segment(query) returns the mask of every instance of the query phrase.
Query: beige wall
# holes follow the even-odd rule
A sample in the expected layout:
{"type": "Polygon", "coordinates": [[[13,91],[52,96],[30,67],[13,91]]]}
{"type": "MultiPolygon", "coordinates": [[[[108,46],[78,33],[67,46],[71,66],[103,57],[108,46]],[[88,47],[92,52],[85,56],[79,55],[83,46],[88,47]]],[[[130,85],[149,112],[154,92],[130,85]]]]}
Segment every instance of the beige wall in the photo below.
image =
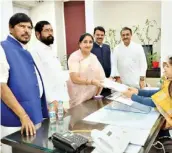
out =
{"type": "MultiPolygon", "coordinates": [[[[32,20],[34,27],[37,22],[42,20],[46,20],[50,22],[54,30],[54,35],[55,39],[53,47],[54,47],[54,51],[57,52],[57,48],[56,35],[56,27],[55,10],[55,3],[53,2],[45,2],[43,3],[42,3],[31,9],[29,13],[32,20]]],[[[36,40],[35,34],[33,29],[33,32],[31,40],[29,44],[30,46],[34,45],[34,44],[36,40]]]]}
{"type": "MultiPolygon", "coordinates": [[[[95,1],[94,4],[94,26],[102,25],[103,26],[107,29],[112,28],[119,30],[118,31],[117,35],[119,40],[120,39],[119,32],[122,26],[128,26],[130,27],[134,25],[138,25],[138,24],[142,27],[143,27],[146,20],[147,19],[152,20],[156,20],[159,27],[161,24],[161,2],[156,1],[150,2],[152,1],[145,1],[141,2],[137,1],[130,2],[122,1],[95,1]]],[[[155,29],[156,30],[152,29],[150,34],[152,38],[155,38],[157,32],[155,27],[155,29]]],[[[155,47],[154,45],[154,51],[160,52],[160,40],[155,47]]],[[[137,42],[140,42],[136,36],[133,36],[133,40],[137,42]]]]}
{"type": "MultiPolygon", "coordinates": [[[[30,10],[29,14],[32,19],[34,26],[38,21],[42,20],[46,20],[50,22],[53,28],[54,32],[54,36],[55,40],[53,46],[54,49],[53,49],[56,53],[57,57],[59,57],[62,62],[63,58],[63,57],[66,53],[65,35],[64,20],[63,2],[61,1],[46,1],[44,2],[30,10]]],[[[34,34],[34,30],[33,33],[31,41],[30,46],[33,45],[36,39],[35,35],[34,34]]]]}

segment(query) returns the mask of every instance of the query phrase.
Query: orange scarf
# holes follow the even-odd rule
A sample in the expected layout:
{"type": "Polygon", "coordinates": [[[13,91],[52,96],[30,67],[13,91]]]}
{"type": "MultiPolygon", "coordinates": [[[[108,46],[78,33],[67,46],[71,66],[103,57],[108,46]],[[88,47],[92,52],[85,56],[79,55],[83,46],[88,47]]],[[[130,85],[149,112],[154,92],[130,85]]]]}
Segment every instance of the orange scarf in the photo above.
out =
{"type": "Polygon", "coordinates": [[[168,87],[170,82],[167,80],[166,79],[163,83],[162,89],[158,92],[152,96],[152,100],[153,100],[159,112],[163,115],[166,120],[165,130],[166,129],[172,128],[172,99],[169,95],[168,91],[168,87]]]}

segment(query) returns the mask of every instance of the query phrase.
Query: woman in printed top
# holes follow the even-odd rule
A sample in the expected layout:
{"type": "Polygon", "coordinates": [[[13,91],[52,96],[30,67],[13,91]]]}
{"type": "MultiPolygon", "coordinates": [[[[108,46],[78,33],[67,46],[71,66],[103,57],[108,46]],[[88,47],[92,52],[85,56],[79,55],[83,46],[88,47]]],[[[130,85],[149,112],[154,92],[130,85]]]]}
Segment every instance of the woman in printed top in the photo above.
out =
{"type": "Polygon", "coordinates": [[[167,129],[165,135],[168,135],[169,137],[169,131],[171,136],[172,132],[172,56],[169,56],[167,60],[163,65],[164,69],[164,76],[166,77],[160,90],[139,90],[134,88],[130,88],[125,92],[123,94],[128,97],[132,99],[134,101],[148,106],[155,107],[156,107],[159,112],[163,115],[166,120],[166,123],[164,129],[167,129]]]}
{"type": "Polygon", "coordinates": [[[68,89],[70,100],[70,107],[73,107],[85,101],[90,99],[95,96],[100,94],[101,90],[102,90],[101,81],[103,81],[105,77],[105,74],[103,69],[97,58],[94,54],[90,53],[93,46],[93,42],[94,40],[91,34],[87,33],[86,33],[82,35],[81,36],[79,40],[79,50],[76,51],[71,54],[68,61],[69,70],[70,76],[68,81],[67,82],[68,89]]]}

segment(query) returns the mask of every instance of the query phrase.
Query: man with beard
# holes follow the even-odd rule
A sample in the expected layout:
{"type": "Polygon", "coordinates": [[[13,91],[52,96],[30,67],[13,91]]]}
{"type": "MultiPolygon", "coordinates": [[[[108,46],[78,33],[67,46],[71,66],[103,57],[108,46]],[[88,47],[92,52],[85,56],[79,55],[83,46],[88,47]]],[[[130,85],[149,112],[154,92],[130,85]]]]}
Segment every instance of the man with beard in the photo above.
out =
{"type": "MultiPolygon", "coordinates": [[[[0,72],[1,94],[1,128],[2,132],[1,133],[3,137],[17,131],[21,129],[21,133],[25,132],[26,135],[35,135],[36,131],[35,127],[40,126],[43,119],[44,118],[48,117],[47,105],[43,88],[43,85],[40,73],[35,64],[31,55],[25,48],[30,39],[32,30],[32,22],[30,18],[26,14],[22,13],[17,13],[12,16],[9,21],[9,29],[10,33],[5,41],[1,41],[0,52],[0,72]]],[[[2,144],[2,152],[11,152],[11,148],[6,146],[2,144]]]]}
{"type": "Polygon", "coordinates": [[[64,79],[62,68],[60,63],[56,56],[54,50],[53,52],[52,45],[54,41],[53,30],[53,29],[51,25],[48,21],[40,21],[36,23],[35,28],[35,33],[36,37],[38,40],[31,50],[31,53],[37,66],[39,69],[43,79],[45,90],[46,100],[48,104],[53,103],[54,109],[57,112],[58,102],[60,100],[67,102],[69,100],[66,83],[64,79]]]}
{"type": "MultiPolygon", "coordinates": [[[[105,29],[103,27],[99,26],[98,26],[94,28],[94,35],[95,41],[93,45],[92,51],[91,52],[96,55],[104,70],[106,77],[109,78],[111,73],[111,53],[109,45],[103,43],[103,42],[105,35],[105,29]]],[[[101,94],[105,96],[110,94],[111,93],[109,89],[103,89],[103,90],[101,94]]]]}
{"type": "Polygon", "coordinates": [[[147,64],[145,54],[143,49],[141,45],[131,41],[132,34],[132,30],[130,28],[126,27],[123,27],[120,33],[122,41],[114,50],[112,60],[112,71],[111,76],[116,78],[118,82],[137,88],[144,88],[145,84],[145,77],[147,68],[147,64]]]}

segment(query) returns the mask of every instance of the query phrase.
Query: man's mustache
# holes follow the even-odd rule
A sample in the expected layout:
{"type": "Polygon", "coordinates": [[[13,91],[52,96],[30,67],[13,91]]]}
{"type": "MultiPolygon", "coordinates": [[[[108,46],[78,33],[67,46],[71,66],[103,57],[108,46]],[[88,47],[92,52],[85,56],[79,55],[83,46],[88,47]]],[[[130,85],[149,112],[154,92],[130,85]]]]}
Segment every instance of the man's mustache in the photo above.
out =
{"type": "Polygon", "coordinates": [[[20,36],[28,36],[30,35],[26,32],[25,34],[24,34],[20,36]]]}
{"type": "Polygon", "coordinates": [[[51,36],[46,37],[48,38],[55,39],[53,38],[55,37],[51,36]]]}

